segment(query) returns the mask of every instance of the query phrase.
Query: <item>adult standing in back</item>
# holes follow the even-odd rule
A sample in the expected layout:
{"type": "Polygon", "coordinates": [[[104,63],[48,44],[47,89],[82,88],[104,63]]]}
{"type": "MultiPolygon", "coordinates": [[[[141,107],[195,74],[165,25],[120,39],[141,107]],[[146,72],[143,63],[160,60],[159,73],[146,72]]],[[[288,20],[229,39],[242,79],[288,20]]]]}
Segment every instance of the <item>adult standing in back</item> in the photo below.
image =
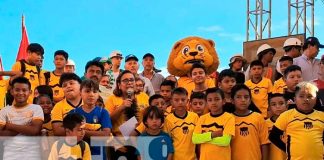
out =
{"type": "Polygon", "coordinates": [[[155,57],[150,53],[146,53],[143,57],[143,59],[142,64],[144,68],[143,72],[140,75],[149,79],[151,82],[153,86],[154,90],[156,94],[159,94],[160,90],[160,86],[163,81],[164,81],[164,77],[160,74],[155,72],[154,69],[155,61],[155,57]]]}
{"type": "Polygon", "coordinates": [[[319,40],[315,37],[308,37],[305,41],[305,42],[303,46],[303,53],[300,57],[294,58],[294,65],[297,65],[301,67],[302,71],[302,77],[304,81],[310,81],[318,78],[319,68],[320,60],[315,58],[319,52],[319,48],[324,48],[324,45],[320,44],[319,40]]]}

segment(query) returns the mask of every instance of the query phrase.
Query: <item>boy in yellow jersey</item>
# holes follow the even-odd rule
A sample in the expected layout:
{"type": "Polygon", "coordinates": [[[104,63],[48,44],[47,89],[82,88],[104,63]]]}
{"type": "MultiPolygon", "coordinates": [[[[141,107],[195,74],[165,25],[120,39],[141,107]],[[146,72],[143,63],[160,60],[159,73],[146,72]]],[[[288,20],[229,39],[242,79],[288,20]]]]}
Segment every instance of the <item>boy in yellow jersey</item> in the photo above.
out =
{"type": "Polygon", "coordinates": [[[288,109],[295,108],[296,108],[295,99],[295,95],[296,87],[298,83],[302,82],[302,71],[300,67],[296,65],[292,65],[288,67],[287,67],[283,73],[283,78],[285,82],[287,87],[284,91],[284,97],[288,104],[288,109]]]}
{"type": "Polygon", "coordinates": [[[176,88],[172,91],[171,100],[172,107],[174,108],[174,112],[166,117],[164,128],[166,132],[170,135],[173,141],[174,149],[174,160],[193,160],[196,158],[195,151],[195,144],[192,143],[192,134],[199,118],[197,114],[186,110],[188,101],[188,94],[185,88],[180,87],[176,88]]]}
{"type": "MultiPolygon", "coordinates": [[[[284,98],[283,94],[277,93],[273,94],[270,94],[269,97],[269,107],[270,111],[272,114],[272,116],[266,120],[269,132],[271,131],[273,126],[280,114],[287,110],[288,106],[287,103],[284,98]]],[[[269,156],[269,160],[285,160],[287,157],[285,153],[272,143],[270,145],[269,156]]],[[[282,139],[284,138],[283,136],[282,139]]]]}
{"type": "Polygon", "coordinates": [[[80,87],[81,81],[80,77],[73,73],[63,73],[60,79],[60,83],[59,83],[63,90],[65,97],[64,99],[57,103],[55,105],[51,113],[52,124],[53,130],[55,136],[64,136],[65,134],[64,129],[62,126],[62,122],[64,117],[73,109],[81,105],[82,105],[82,101],[80,93],[80,87]]]}
{"type": "Polygon", "coordinates": [[[171,104],[171,93],[174,88],[175,88],[176,84],[174,81],[170,80],[165,80],[161,83],[160,88],[160,93],[163,97],[165,101],[167,107],[166,111],[168,115],[169,114],[172,113],[172,109],[173,111],[171,104]]]}
{"type": "Polygon", "coordinates": [[[201,92],[193,92],[190,97],[189,105],[190,111],[191,111],[197,114],[199,117],[208,112],[208,108],[204,107],[206,106],[206,103],[205,94],[201,92]]]}
{"type": "Polygon", "coordinates": [[[41,60],[44,54],[44,50],[42,46],[40,44],[36,43],[31,43],[27,48],[27,57],[26,59],[17,61],[12,67],[12,71],[20,71],[22,72],[22,76],[27,78],[30,82],[31,83],[31,87],[32,93],[28,99],[28,103],[32,103],[33,101],[33,92],[36,87],[42,84],[43,84],[44,79],[44,75],[40,73],[42,72],[38,66],[36,66],[41,60]]]}
{"type": "Polygon", "coordinates": [[[54,54],[54,60],[55,70],[51,72],[48,72],[44,73],[45,80],[45,84],[51,87],[53,91],[53,97],[54,103],[56,103],[64,99],[64,96],[63,89],[60,87],[59,82],[61,76],[64,72],[64,68],[68,60],[68,53],[63,50],[57,50],[54,54]]]}
{"type": "Polygon", "coordinates": [[[66,137],[55,142],[52,146],[52,147],[48,160],[69,159],[91,160],[91,153],[89,145],[84,141],[82,140],[85,134],[84,128],[85,126],[84,122],[84,118],[79,114],[75,113],[71,113],[64,117],[63,121],[63,125],[65,132],[66,137]]]}
{"type": "MultiPolygon", "coordinates": [[[[285,89],[287,88],[286,84],[282,76],[280,77],[282,78],[280,78],[274,82],[273,88],[272,89],[272,93],[278,93],[283,94],[285,89]]],[[[279,61],[281,73],[284,73],[285,69],[290,66],[293,65],[293,58],[292,58],[288,56],[284,56],[280,58],[279,61]]]]}
{"type": "Polygon", "coordinates": [[[231,137],[235,135],[235,120],[233,115],[229,113],[223,111],[223,106],[225,103],[225,98],[224,94],[220,89],[214,88],[208,88],[206,92],[207,105],[210,111],[210,112],[200,117],[198,122],[195,128],[192,138],[193,143],[200,144],[200,156],[199,160],[219,159],[224,160],[231,160],[231,150],[230,145],[231,137]]]}
{"type": "Polygon", "coordinates": [[[51,120],[51,112],[53,108],[53,101],[51,96],[44,94],[42,94],[38,96],[37,100],[37,104],[41,106],[43,110],[44,116],[44,122],[42,128],[42,135],[47,136],[54,136],[51,120]]]}
{"type": "Polygon", "coordinates": [[[249,110],[251,103],[252,95],[250,90],[246,85],[240,84],[233,87],[231,96],[233,100],[233,103],[235,107],[234,115],[235,119],[235,137],[231,141],[231,146],[232,160],[267,160],[268,156],[269,143],[268,136],[268,131],[266,123],[263,116],[256,112],[249,110]]]}
{"type": "Polygon", "coordinates": [[[287,159],[300,159],[321,160],[323,159],[324,151],[323,139],[324,127],[324,113],[320,111],[314,110],[318,88],[313,84],[309,82],[302,82],[297,85],[296,93],[296,108],[288,110],[280,115],[274,125],[269,137],[272,143],[276,145],[279,148],[287,153],[287,159]],[[287,142],[286,144],[280,139],[283,134],[287,135],[287,142]]]}
{"type": "Polygon", "coordinates": [[[9,136],[10,138],[6,137],[3,144],[4,150],[3,154],[1,154],[2,158],[6,160],[25,159],[32,159],[36,160],[41,159],[40,155],[40,145],[38,141],[34,138],[32,136],[40,135],[40,133],[44,119],[42,108],[38,105],[32,104],[28,104],[27,101],[28,98],[31,93],[31,85],[28,79],[24,77],[20,77],[13,79],[11,93],[14,98],[15,104],[11,106],[8,106],[0,110],[0,138],[5,138],[1,136],[9,136]]]}
{"type": "Polygon", "coordinates": [[[250,73],[251,79],[245,82],[245,85],[251,90],[252,94],[252,100],[257,107],[261,112],[263,117],[265,118],[267,117],[268,103],[268,93],[270,93],[272,89],[272,84],[271,80],[264,77],[262,77],[263,69],[264,69],[263,64],[261,61],[257,60],[253,61],[252,61],[250,65],[250,73]]]}

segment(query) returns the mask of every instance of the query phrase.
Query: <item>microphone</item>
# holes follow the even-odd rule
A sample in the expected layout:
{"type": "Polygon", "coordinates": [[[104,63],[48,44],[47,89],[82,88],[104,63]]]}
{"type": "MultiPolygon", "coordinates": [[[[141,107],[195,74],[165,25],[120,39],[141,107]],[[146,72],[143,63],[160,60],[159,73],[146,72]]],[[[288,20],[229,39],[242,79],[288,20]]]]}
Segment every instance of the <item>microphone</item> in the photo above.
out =
{"type": "Polygon", "coordinates": [[[134,89],[132,88],[128,88],[126,92],[127,92],[127,98],[132,99],[132,97],[134,93],[134,89]]]}

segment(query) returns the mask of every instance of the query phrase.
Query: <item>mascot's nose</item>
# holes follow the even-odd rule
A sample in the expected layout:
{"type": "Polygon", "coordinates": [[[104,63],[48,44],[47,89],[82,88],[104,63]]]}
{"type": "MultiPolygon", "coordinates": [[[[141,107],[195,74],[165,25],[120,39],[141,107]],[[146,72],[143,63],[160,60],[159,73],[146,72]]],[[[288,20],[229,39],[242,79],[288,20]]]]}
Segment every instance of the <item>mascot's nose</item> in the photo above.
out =
{"type": "Polygon", "coordinates": [[[197,52],[190,52],[189,55],[194,56],[195,56],[199,53],[197,52]]]}

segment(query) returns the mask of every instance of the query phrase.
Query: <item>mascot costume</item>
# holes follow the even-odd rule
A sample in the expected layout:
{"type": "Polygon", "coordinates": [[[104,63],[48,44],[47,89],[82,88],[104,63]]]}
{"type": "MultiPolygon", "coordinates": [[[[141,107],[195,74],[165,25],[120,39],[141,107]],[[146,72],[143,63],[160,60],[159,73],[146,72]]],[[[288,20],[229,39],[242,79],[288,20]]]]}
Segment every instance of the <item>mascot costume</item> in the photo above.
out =
{"type": "MultiPolygon", "coordinates": [[[[206,75],[210,75],[212,73],[216,71],[219,65],[219,59],[217,53],[215,49],[215,43],[211,40],[206,39],[198,37],[187,37],[176,42],[171,51],[168,61],[168,72],[173,75],[180,77],[178,80],[178,87],[183,87],[188,91],[189,95],[195,87],[194,83],[190,77],[190,72],[193,63],[202,63],[205,67],[207,72],[206,75]]],[[[205,82],[208,88],[215,87],[215,79],[208,76],[205,82]]]]}

